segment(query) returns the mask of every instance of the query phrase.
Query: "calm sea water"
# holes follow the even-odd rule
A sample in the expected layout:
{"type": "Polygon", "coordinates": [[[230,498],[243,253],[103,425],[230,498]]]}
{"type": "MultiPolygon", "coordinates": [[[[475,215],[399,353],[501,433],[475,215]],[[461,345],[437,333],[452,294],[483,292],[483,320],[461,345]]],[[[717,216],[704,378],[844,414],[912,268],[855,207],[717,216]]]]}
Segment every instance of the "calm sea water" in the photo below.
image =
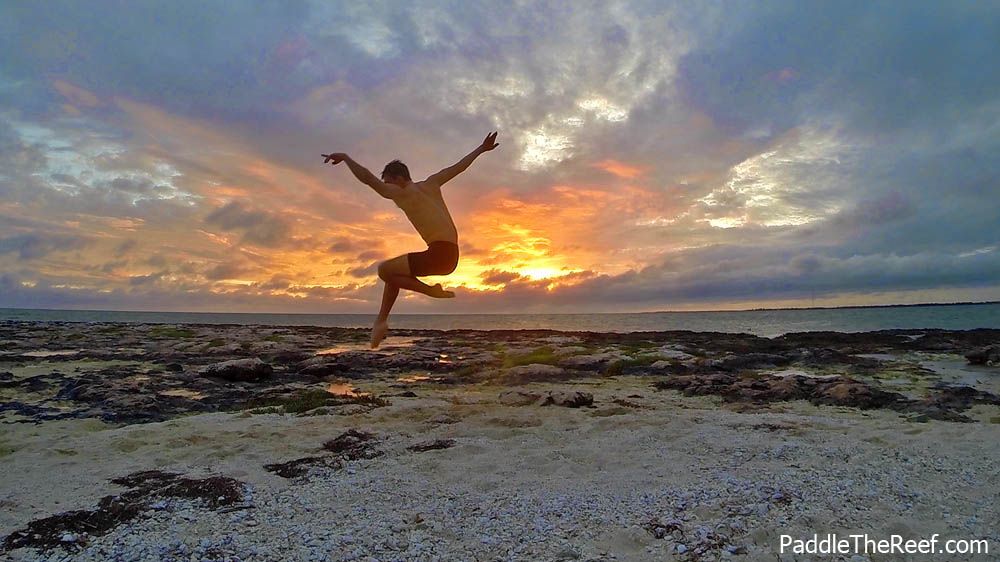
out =
{"type": "MultiPolygon", "coordinates": [[[[480,314],[434,315],[393,314],[390,325],[397,328],[426,329],[542,329],[611,332],[681,330],[747,333],[770,337],[790,332],[815,331],[832,331],[853,332],[900,328],[936,328],[949,329],[1000,328],[1000,303],[898,307],[698,312],[613,313],[595,314],[480,314]]],[[[199,313],[13,309],[0,309],[0,320],[26,320],[92,322],[114,322],[296,325],[369,328],[374,320],[374,315],[348,314],[199,313]]]]}

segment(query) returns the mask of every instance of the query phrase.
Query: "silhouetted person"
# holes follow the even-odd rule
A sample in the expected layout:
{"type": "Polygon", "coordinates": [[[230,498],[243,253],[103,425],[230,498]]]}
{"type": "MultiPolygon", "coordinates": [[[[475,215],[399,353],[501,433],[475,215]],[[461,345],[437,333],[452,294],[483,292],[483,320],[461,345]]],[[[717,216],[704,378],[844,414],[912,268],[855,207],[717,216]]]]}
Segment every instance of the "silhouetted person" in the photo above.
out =
{"type": "Polygon", "coordinates": [[[499,146],[496,142],[497,131],[486,136],[482,144],[455,164],[440,171],[419,182],[412,182],[407,166],[396,159],[385,166],[381,179],[343,153],[322,154],[325,163],[330,162],[334,165],[344,161],[356,177],[384,197],[393,201],[405,214],[429,247],[425,251],[401,255],[381,263],[378,268],[378,275],[385,283],[381,309],[372,330],[371,347],[376,349],[388,332],[388,316],[401,288],[419,292],[435,298],[453,298],[455,293],[443,289],[439,283],[431,287],[416,278],[429,275],[448,275],[456,269],[459,257],[457,230],[442,196],[441,186],[468,168],[478,156],[499,146]]]}

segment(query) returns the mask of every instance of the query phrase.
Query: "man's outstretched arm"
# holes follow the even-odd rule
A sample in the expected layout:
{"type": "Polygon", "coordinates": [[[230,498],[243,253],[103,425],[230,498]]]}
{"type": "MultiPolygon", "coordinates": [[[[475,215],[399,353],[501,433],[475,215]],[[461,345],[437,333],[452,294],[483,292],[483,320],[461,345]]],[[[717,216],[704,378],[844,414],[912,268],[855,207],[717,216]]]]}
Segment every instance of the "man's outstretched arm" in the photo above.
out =
{"type": "Polygon", "coordinates": [[[478,156],[483,153],[495,149],[499,144],[495,142],[497,135],[497,131],[486,136],[482,144],[455,164],[444,169],[430,176],[428,180],[438,185],[442,185],[467,169],[478,156]]]}
{"type": "Polygon", "coordinates": [[[359,181],[371,187],[382,196],[391,200],[394,194],[398,192],[399,188],[382,181],[366,168],[356,162],[344,153],[332,153],[320,155],[325,157],[324,163],[331,162],[334,166],[342,161],[346,163],[351,171],[359,181]]]}

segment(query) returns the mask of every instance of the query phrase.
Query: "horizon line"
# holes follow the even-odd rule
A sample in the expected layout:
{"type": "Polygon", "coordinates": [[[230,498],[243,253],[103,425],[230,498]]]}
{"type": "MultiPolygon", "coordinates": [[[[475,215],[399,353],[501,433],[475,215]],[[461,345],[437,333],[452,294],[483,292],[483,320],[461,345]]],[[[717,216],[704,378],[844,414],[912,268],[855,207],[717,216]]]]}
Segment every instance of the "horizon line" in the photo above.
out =
{"type": "MultiPolygon", "coordinates": [[[[866,305],[783,307],[768,308],[764,307],[741,309],[707,310],[663,310],[628,312],[554,312],[508,313],[489,312],[475,313],[399,313],[396,315],[421,316],[449,316],[532,315],[551,315],[636,314],[677,314],[700,313],[751,312],[800,310],[831,310],[846,309],[891,308],[1000,304],[1000,300],[984,301],[933,302],[923,303],[866,305]]],[[[313,316],[340,315],[371,316],[375,313],[301,312],[256,312],[234,311],[198,311],[87,309],[0,307],[0,310],[35,310],[55,312],[108,312],[162,314],[197,314],[292,315],[313,316]]]]}

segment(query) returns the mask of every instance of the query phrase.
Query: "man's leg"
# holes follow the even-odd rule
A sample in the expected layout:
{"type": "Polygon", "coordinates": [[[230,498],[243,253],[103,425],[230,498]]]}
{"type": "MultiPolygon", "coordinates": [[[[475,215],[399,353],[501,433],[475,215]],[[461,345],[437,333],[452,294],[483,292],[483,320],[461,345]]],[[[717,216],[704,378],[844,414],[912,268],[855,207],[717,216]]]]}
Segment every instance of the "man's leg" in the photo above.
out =
{"type": "Polygon", "coordinates": [[[399,287],[387,281],[385,283],[381,308],[373,328],[371,340],[371,345],[372,349],[377,348],[386,335],[388,330],[387,320],[391,309],[399,293],[399,287]]]}
{"type": "Polygon", "coordinates": [[[405,254],[379,264],[378,273],[379,277],[388,284],[392,284],[401,289],[405,289],[421,293],[436,298],[454,298],[454,292],[443,290],[440,284],[430,286],[413,276],[410,271],[408,258],[405,254]]]}
{"type": "Polygon", "coordinates": [[[406,289],[424,294],[431,297],[438,298],[453,298],[455,293],[443,289],[440,283],[433,286],[428,285],[416,278],[411,276],[394,275],[389,277],[387,283],[391,283],[395,285],[399,288],[406,289]]]}
{"type": "Polygon", "coordinates": [[[386,335],[388,330],[387,319],[397,297],[400,289],[407,289],[437,298],[454,298],[454,292],[443,290],[440,284],[432,286],[426,284],[411,275],[407,255],[402,255],[382,263],[378,269],[379,276],[385,283],[381,308],[374,326],[372,336],[372,348],[376,348],[386,335]]]}

